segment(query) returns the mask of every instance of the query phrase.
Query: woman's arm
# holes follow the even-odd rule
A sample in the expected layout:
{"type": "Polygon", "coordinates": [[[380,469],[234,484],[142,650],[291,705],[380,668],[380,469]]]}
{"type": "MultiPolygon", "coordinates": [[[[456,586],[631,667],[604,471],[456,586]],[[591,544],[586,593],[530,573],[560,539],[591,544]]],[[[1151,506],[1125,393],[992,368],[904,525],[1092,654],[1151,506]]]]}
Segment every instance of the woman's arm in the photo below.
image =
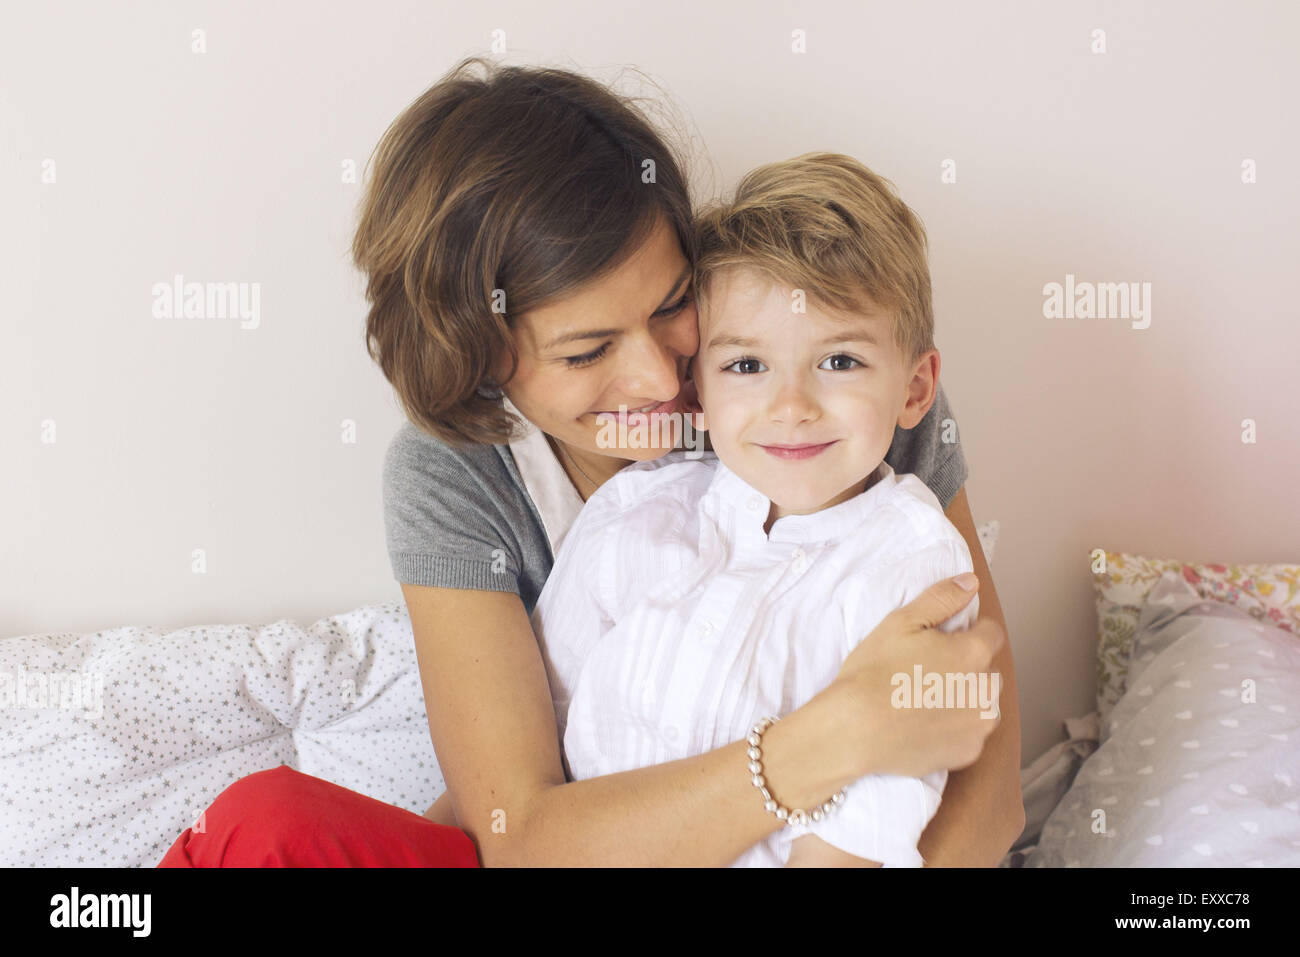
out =
{"type": "MultiPolygon", "coordinates": [[[[917,847],[929,866],[996,866],[1023,830],[1025,821],[1020,782],[1021,739],[1014,667],[1009,640],[1004,642],[992,661],[992,670],[1001,673],[1000,722],[989,736],[977,761],[968,767],[950,772],[940,807],[922,835],[917,847]]],[[[975,527],[964,486],[951,501],[945,514],[966,540],[979,583],[979,621],[993,621],[1006,633],[1006,623],[975,527]]]]}
{"type": "MultiPolygon", "coordinates": [[[[698,756],[566,784],[551,692],[537,640],[519,597],[515,593],[402,585],[412,623],[433,744],[450,794],[455,823],[471,837],[485,866],[726,866],[784,824],[766,811],[745,770],[747,744],[741,740],[698,756]]],[[[935,629],[971,602],[972,595],[949,578],[886,617],[849,656],[833,684],[763,733],[764,772],[775,796],[789,807],[809,807],[863,776],[879,773],[918,776],[975,763],[996,724],[970,709],[897,709],[890,706],[891,677],[920,663],[927,672],[988,671],[1005,635],[988,626],[947,634],[935,629]]]]}
{"type": "MultiPolygon", "coordinates": [[[[726,866],[784,824],[766,811],[745,769],[747,744],[742,740],[691,758],[575,782],[565,783],[554,709],[540,649],[521,600],[515,593],[402,585],[412,624],[432,737],[457,824],[473,839],[483,866],[726,866]]],[[[835,684],[764,732],[764,763],[774,793],[788,806],[811,806],[868,771],[857,712],[835,684]]]]}
{"type": "Polygon", "coordinates": [[[422,816],[436,823],[454,827],[458,827],[454,810],[451,804],[450,792],[444,788],[443,792],[422,816]]]}

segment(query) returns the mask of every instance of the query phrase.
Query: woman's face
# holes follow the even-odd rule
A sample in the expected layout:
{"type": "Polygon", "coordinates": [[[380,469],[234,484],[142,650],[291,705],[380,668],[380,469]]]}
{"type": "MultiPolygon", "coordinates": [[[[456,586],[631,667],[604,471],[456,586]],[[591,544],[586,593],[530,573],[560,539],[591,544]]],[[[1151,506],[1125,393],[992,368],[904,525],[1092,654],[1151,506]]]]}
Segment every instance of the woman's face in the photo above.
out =
{"type": "MultiPolygon", "coordinates": [[[[520,361],[514,376],[500,387],[519,411],[541,430],[561,442],[589,473],[593,464],[607,476],[631,460],[654,460],[673,448],[663,443],[659,428],[633,429],[639,417],[628,420],[626,429],[616,430],[601,412],[617,414],[621,405],[631,412],[665,403],[656,413],[684,412],[680,406],[693,400],[693,389],[682,390],[688,364],[700,345],[689,265],[671,226],[662,218],[647,241],[619,267],[568,298],[521,315],[513,328],[520,361]],[[648,437],[647,447],[620,447],[607,441],[615,431],[648,437]]],[[[639,437],[623,445],[640,445],[639,437]]]]}

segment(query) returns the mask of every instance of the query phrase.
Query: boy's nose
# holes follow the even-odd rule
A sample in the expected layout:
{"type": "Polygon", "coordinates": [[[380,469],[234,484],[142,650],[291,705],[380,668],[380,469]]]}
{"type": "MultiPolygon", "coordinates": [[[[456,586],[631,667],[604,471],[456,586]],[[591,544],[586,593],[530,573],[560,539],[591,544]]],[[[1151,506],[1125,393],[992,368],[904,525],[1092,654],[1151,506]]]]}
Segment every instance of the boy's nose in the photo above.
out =
{"type": "Polygon", "coordinates": [[[817,404],[806,384],[801,377],[796,376],[786,379],[777,389],[770,406],[770,414],[774,421],[783,422],[798,422],[814,416],[817,409],[817,404]]]}

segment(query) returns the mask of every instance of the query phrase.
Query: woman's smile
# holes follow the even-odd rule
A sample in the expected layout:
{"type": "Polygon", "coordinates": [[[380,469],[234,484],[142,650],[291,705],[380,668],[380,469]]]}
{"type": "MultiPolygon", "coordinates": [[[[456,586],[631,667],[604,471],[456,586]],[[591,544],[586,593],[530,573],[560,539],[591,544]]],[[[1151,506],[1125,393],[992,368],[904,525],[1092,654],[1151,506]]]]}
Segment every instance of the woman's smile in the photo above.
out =
{"type": "Polygon", "coordinates": [[[647,415],[670,414],[678,410],[678,399],[675,398],[666,402],[644,406],[633,409],[623,407],[618,410],[603,410],[593,413],[596,417],[609,416],[621,421],[626,421],[631,415],[647,415]]]}

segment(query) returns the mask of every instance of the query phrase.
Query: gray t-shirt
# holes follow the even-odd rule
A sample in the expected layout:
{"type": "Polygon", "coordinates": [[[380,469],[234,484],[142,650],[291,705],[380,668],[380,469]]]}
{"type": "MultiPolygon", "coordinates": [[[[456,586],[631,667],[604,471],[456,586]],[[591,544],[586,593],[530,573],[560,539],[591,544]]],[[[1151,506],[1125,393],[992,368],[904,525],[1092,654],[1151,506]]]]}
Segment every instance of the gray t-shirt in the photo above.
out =
{"type": "MultiPolygon", "coordinates": [[[[457,450],[407,422],[393,437],[386,453],[383,476],[383,505],[387,545],[395,579],[408,584],[518,593],[529,616],[555,561],[540,513],[531,498],[508,445],[479,445],[457,450]]],[[[916,474],[931,489],[945,510],[969,476],[950,406],[940,383],[933,406],[913,430],[897,429],[885,459],[896,472],[916,474]],[[952,420],[952,442],[944,442],[945,421],[952,420]]]]}

